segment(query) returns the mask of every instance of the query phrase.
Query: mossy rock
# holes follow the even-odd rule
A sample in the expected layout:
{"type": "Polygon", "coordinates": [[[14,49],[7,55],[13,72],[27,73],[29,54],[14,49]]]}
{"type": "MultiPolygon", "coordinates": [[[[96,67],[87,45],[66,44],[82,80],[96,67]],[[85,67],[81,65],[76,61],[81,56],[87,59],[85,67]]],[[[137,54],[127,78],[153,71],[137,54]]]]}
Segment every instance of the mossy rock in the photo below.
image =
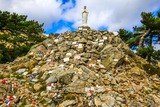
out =
{"type": "Polygon", "coordinates": [[[18,70],[17,66],[12,66],[11,69],[13,72],[18,70]]]}
{"type": "Polygon", "coordinates": [[[154,84],[152,85],[155,90],[160,91],[160,86],[158,86],[154,84]]]}
{"type": "Polygon", "coordinates": [[[36,60],[32,60],[27,63],[26,64],[28,69],[30,70],[35,67],[38,63],[36,60]]]}
{"type": "Polygon", "coordinates": [[[79,95],[77,94],[66,94],[68,95],[64,95],[64,100],[75,100],[79,98],[79,95]]]}
{"type": "Polygon", "coordinates": [[[23,79],[24,78],[23,75],[16,75],[15,77],[18,79],[23,79]]]}
{"type": "Polygon", "coordinates": [[[146,72],[152,75],[156,74],[160,76],[160,68],[152,65],[150,64],[144,64],[143,67],[146,72]]]}
{"type": "Polygon", "coordinates": [[[48,102],[43,98],[39,100],[40,101],[38,102],[43,104],[48,102]]]}
{"type": "MultiPolygon", "coordinates": [[[[39,77],[37,78],[42,80],[43,83],[44,80],[40,78],[43,76],[44,72],[41,71],[38,76],[39,77]]],[[[41,80],[39,80],[39,81],[40,81],[41,80]]]]}
{"type": "Polygon", "coordinates": [[[112,68],[112,66],[110,66],[107,60],[104,60],[102,63],[106,68],[109,72],[112,68]]]}
{"type": "Polygon", "coordinates": [[[42,87],[40,89],[41,92],[46,90],[46,86],[48,86],[46,84],[42,84],[42,87]]]}
{"type": "Polygon", "coordinates": [[[0,75],[0,79],[3,79],[4,77],[1,73],[0,75]]]}
{"type": "Polygon", "coordinates": [[[70,84],[72,81],[73,74],[71,73],[67,73],[69,74],[66,74],[60,77],[59,80],[60,82],[66,84],[70,84]]]}

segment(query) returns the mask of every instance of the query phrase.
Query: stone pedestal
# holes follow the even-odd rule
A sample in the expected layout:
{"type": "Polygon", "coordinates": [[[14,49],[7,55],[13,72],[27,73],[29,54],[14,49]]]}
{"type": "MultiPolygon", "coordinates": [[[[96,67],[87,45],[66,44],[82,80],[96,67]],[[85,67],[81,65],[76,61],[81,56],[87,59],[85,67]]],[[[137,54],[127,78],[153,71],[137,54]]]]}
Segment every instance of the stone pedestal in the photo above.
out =
{"type": "Polygon", "coordinates": [[[78,30],[90,30],[90,27],[88,26],[80,26],[79,25],[78,30]]]}

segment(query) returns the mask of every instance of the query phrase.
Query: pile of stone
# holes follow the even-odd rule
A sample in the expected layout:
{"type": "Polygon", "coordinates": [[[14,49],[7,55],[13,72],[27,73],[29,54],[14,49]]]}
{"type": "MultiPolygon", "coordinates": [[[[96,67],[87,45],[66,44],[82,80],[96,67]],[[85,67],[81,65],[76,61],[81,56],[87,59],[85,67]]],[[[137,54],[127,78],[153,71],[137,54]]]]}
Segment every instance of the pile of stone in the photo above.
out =
{"type": "Polygon", "coordinates": [[[4,65],[0,65],[0,76],[1,80],[0,87],[0,105],[3,107],[11,106],[12,107],[20,107],[18,106],[28,107],[97,107],[156,107],[160,106],[160,78],[156,75],[148,75],[143,69],[143,65],[148,63],[145,60],[135,55],[124,42],[120,39],[119,35],[105,31],[88,30],[82,31],[66,32],[62,34],[55,38],[53,37],[47,39],[41,43],[33,46],[26,56],[20,57],[13,62],[4,65]]]}

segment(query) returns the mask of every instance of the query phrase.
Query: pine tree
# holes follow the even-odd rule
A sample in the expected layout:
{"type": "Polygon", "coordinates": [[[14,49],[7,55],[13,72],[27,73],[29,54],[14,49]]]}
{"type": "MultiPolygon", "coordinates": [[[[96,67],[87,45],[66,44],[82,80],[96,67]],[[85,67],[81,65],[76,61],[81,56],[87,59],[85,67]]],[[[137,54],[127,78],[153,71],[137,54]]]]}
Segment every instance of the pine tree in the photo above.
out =
{"type": "Polygon", "coordinates": [[[43,24],[39,24],[38,21],[32,20],[27,20],[27,16],[25,15],[19,15],[16,13],[12,13],[5,11],[4,12],[0,11],[0,30],[1,34],[0,35],[0,63],[4,63],[12,61],[19,56],[25,55],[29,50],[32,45],[33,47],[33,45],[43,41],[45,39],[44,35],[42,38],[42,34],[44,31],[42,27],[43,27],[43,24]],[[6,44],[8,43],[10,46],[12,43],[12,48],[7,47],[6,44]],[[6,43],[2,43],[1,41],[3,41],[6,43]],[[25,35],[25,37],[20,35],[25,35]],[[19,44],[23,44],[24,45],[19,45],[19,44]],[[9,33],[4,33],[7,32],[9,33]]]}
{"type": "Polygon", "coordinates": [[[152,58],[158,58],[153,56],[159,54],[159,52],[157,53],[158,52],[154,50],[153,45],[154,45],[153,42],[156,44],[157,43],[160,41],[160,12],[158,12],[155,14],[154,14],[150,12],[142,12],[141,15],[142,19],[141,20],[142,26],[136,27],[138,26],[133,27],[133,33],[128,31],[124,29],[120,29],[119,32],[120,37],[129,45],[131,49],[137,49],[137,54],[143,57],[143,58],[147,58],[147,59],[150,63],[151,59],[152,58]],[[156,40],[153,40],[153,38],[155,39],[156,37],[156,40]]]}

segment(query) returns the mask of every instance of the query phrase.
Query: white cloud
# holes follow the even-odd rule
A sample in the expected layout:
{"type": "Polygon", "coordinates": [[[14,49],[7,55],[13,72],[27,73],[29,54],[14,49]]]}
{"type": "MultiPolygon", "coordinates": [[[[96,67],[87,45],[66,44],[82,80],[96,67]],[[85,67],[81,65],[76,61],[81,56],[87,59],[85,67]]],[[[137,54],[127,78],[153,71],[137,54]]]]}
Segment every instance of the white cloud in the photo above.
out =
{"type": "MultiPolygon", "coordinates": [[[[61,5],[62,1],[60,0],[46,0],[48,1],[40,0],[0,0],[0,10],[14,12],[25,15],[27,15],[29,20],[33,20],[33,19],[37,20],[41,23],[45,22],[45,27],[51,27],[52,23],[55,22],[56,22],[61,19],[61,15],[63,8],[62,6],[61,8],[61,5]]],[[[69,5],[68,3],[64,4],[68,6],[72,5],[70,0],[69,5]]],[[[65,6],[64,8],[66,8],[65,6]]]]}
{"type": "Polygon", "coordinates": [[[77,26],[81,25],[81,13],[84,5],[86,5],[88,9],[89,13],[88,25],[92,28],[94,29],[98,29],[100,27],[108,27],[109,30],[114,31],[118,30],[120,28],[130,29],[135,25],[141,24],[140,23],[141,16],[140,15],[142,11],[149,12],[155,11],[158,9],[160,9],[160,0],[76,0],[76,6],[65,13],[64,18],[64,19],[72,22],[73,20],[74,22],[73,28],[74,27],[79,27],[77,26]]]}
{"type": "Polygon", "coordinates": [[[155,44],[154,47],[155,50],[160,50],[160,44],[155,44]]]}
{"type": "MultiPolygon", "coordinates": [[[[100,27],[107,27],[111,31],[115,31],[119,29],[119,28],[132,29],[133,26],[136,25],[140,24],[140,19],[141,19],[140,15],[142,11],[148,12],[151,11],[151,12],[160,9],[160,0],[76,0],[76,4],[74,8],[73,5],[72,0],[62,5],[62,0],[10,0],[0,0],[0,10],[6,10],[12,12],[16,12],[20,14],[28,15],[28,19],[33,19],[37,20],[41,23],[44,22],[45,24],[44,28],[49,28],[53,27],[51,26],[53,22],[57,22],[60,20],[65,20],[70,22],[74,22],[72,27],[77,28],[81,25],[81,13],[83,9],[83,6],[86,5],[89,12],[89,14],[88,25],[93,29],[97,29],[100,27]]],[[[63,27],[62,32],[64,28],[63,27]]]]}

